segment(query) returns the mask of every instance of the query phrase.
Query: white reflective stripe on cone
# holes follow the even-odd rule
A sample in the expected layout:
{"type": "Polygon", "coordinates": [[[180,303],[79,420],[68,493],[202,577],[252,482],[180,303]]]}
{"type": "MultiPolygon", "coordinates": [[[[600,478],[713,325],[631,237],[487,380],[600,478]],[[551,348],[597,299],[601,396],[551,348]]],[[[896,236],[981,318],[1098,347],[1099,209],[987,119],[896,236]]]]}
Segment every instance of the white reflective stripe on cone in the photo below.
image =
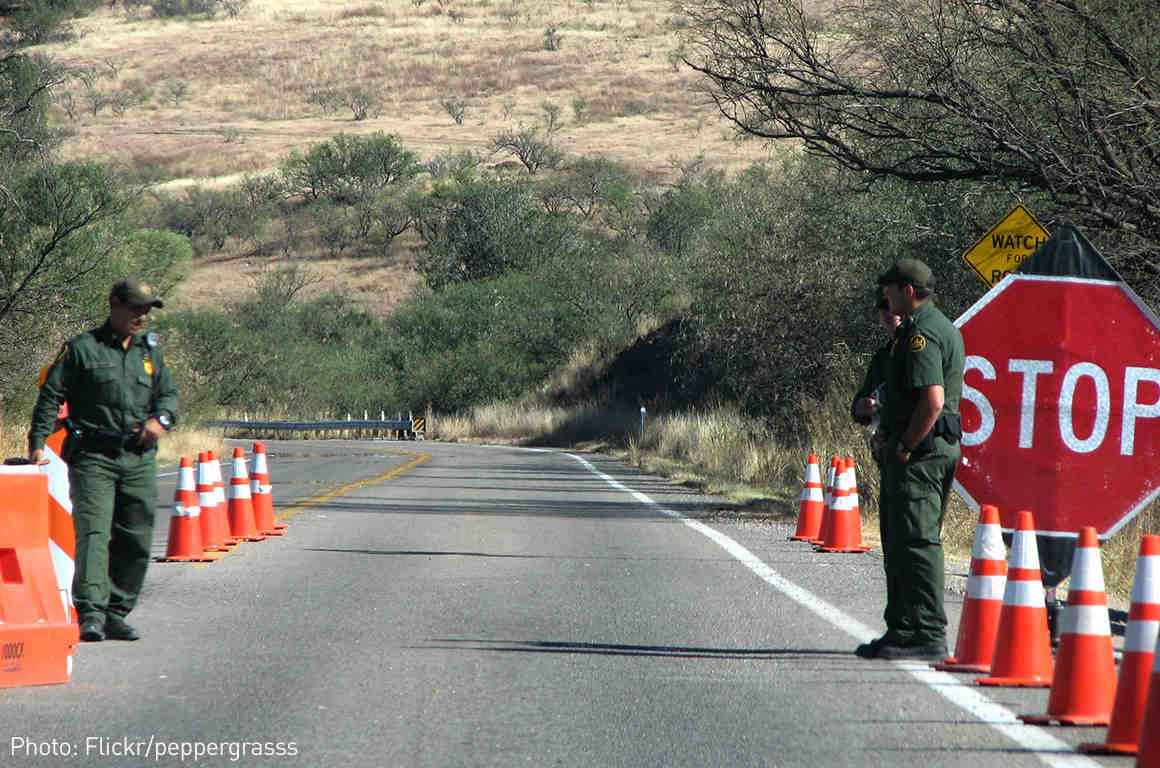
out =
{"type": "Polygon", "coordinates": [[[1017,568],[1039,570],[1040,565],[1034,532],[1026,531],[1016,531],[1013,536],[1010,558],[1010,567],[1017,568]]]}
{"type": "Polygon", "coordinates": [[[971,555],[973,559],[994,560],[1006,560],[1007,556],[1006,546],[1003,544],[1001,527],[996,524],[980,524],[977,530],[978,534],[973,544],[971,555]]]}
{"type": "Polygon", "coordinates": [[[237,485],[231,485],[231,493],[230,498],[235,500],[248,499],[252,498],[248,484],[239,484],[237,485]]]}
{"type": "Polygon", "coordinates": [[[1131,603],[1136,604],[1147,603],[1151,604],[1160,603],[1160,555],[1150,555],[1137,558],[1137,571],[1131,596],[1131,603]]]}
{"type": "Polygon", "coordinates": [[[1077,548],[1074,556],[1069,586],[1070,590],[1083,590],[1097,592],[1101,592],[1105,590],[1099,548],[1077,548]]]}
{"type": "Polygon", "coordinates": [[[1046,610],[1045,601],[1045,592],[1041,582],[1037,580],[1030,581],[1008,579],[1004,594],[1004,604],[1012,606],[1040,608],[1046,610]]]}
{"type": "Polygon", "coordinates": [[[1125,632],[1123,652],[1133,652],[1142,653],[1153,652],[1157,644],[1158,637],[1160,637],[1160,620],[1130,620],[1125,632]]]}
{"type": "MultiPolygon", "coordinates": [[[[803,490],[802,500],[809,502],[824,502],[823,494],[820,488],[816,487],[811,487],[803,490]]],[[[265,492],[269,493],[272,489],[272,486],[266,486],[265,492]]]]}
{"type": "Polygon", "coordinates": [[[988,600],[1003,600],[1006,582],[1006,577],[1001,575],[968,575],[966,594],[969,598],[988,600]]]}
{"type": "Polygon", "coordinates": [[[806,479],[806,483],[821,484],[821,478],[819,468],[817,464],[810,464],[807,466],[806,479]]]}
{"type": "Polygon", "coordinates": [[[191,506],[187,507],[180,504],[174,504],[172,515],[178,517],[198,517],[200,514],[200,508],[197,506],[191,506]]]}
{"type": "Polygon", "coordinates": [[[1061,634],[1080,635],[1110,636],[1111,632],[1107,605],[1064,605],[1061,624],[1061,634]]]}
{"type": "Polygon", "coordinates": [[[268,494],[272,493],[272,485],[268,484],[260,484],[260,490],[262,494],[268,494]]]}

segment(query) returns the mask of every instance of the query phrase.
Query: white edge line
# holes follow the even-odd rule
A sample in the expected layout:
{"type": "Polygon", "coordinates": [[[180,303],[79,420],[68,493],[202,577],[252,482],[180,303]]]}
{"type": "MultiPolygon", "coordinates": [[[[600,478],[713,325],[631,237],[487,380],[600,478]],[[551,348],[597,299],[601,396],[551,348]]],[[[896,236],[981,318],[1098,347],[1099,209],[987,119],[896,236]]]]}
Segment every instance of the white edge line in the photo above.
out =
{"type": "MultiPolygon", "coordinates": [[[[978,689],[965,683],[951,674],[937,671],[922,663],[901,661],[893,665],[907,672],[958,707],[1033,754],[1046,765],[1095,768],[1100,764],[1075,752],[1070,745],[1052,736],[1040,728],[1024,724],[1008,709],[990,700],[978,689]]],[[[632,489],[599,470],[586,459],[571,453],[564,453],[610,485],[667,516],[678,520],[716,543],[772,587],[859,642],[865,642],[874,638],[876,633],[870,628],[803,588],[786,579],[735,540],[711,527],[666,508],[643,493],[632,489]]]]}

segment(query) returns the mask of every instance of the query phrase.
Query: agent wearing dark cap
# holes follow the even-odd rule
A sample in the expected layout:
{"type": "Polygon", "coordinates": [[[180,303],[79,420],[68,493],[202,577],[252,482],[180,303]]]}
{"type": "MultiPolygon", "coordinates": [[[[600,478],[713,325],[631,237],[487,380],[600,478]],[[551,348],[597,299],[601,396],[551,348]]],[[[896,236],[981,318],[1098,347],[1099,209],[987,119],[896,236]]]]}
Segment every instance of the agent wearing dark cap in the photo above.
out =
{"type": "Polygon", "coordinates": [[[69,471],[76,544],[76,568],[72,594],[80,623],[81,640],[92,642],[106,639],[136,640],[139,634],[124,620],[136,603],[149,564],[156,499],[156,442],[173,425],[177,416],[177,391],[158,347],[156,334],[143,332],[151,309],[164,305],[149,286],[129,279],[114,284],[109,295],[109,317],[104,324],[65,343],[50,369],[38,396],[28,437],[29,458],[39,461],[61,404],[69,403],[68,436],[62,449],[69,471]]]}
{"type": "Polygon", "coordinates": [[[956,326],[932,303],[933,279],[929,266],[915,259],[902,259],[878,279],[891,311],[903,318],[888,364],[881,424],[885,444],[882,472],[881,514],[885,516],[883,546],[887,583],[886,632],[881,638],[858,647],[856,654],[868,658],[940,660],[946,655],[943,552],[941,545],[941,528],[960,452],[961,428],[959,418],[965,356],[962,338],[956,326]]]}

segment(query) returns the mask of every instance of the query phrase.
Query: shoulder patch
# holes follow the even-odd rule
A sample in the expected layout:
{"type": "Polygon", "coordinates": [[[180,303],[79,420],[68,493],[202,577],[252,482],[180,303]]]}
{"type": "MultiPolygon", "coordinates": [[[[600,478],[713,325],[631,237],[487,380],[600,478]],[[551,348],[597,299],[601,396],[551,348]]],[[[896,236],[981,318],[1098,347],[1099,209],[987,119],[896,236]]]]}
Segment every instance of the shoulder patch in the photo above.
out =
{"type": "Polygon", "coordinates": [[[912,352],[921,352],[927,345],[927,340],[920,334],[916,334],[911,337],[909,344],[912,352]]]}
{"type": "Polygon", "coordinates": [[[156,347],[159,341],[158,333],[151,331],[145,335],[145,342],[146,346],[152,349],[156,347]]]}

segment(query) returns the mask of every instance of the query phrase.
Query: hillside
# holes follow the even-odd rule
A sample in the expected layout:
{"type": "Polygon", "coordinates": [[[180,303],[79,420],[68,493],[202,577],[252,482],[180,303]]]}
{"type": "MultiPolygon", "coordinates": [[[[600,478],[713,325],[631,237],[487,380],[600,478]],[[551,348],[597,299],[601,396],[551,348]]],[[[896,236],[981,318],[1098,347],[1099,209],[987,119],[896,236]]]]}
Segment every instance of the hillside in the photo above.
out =
{"type": "MultiPolygon", "coordinates": [[[[308,2],[304,0],[253,0],[236,15],[197,20],[151,18],[134,7],[114,4],[74,23],[77,39],[43,48],[78,74],[68,84],[57,118],[70,126],[63,156],[106,160],[121,168],[129,178],[169,192],[189,185],[220,186],[236,182],[244,173],[271,170],[292,151],[340,133],[388,132],[425,160],[449,150],[487,152],[491,137],[502,130],[557,121],[556,144],[568,154],[608,157],[649,178],[670,178],[678,166],[701,154],[709,168],[736,169],[768,156],[770,149],[757,142],[740,143],[696,85],[695,74],[681,63],[676,33],[681,23],[665,0],[520,1],[412,0],[405,2],[308,2]],[[368,116],[356,121],[350,105],[362,98],[368,116]],[[451,115],[461,109],[461,125],[451,115]]],[[[416,285],[408,254],[414,242],[402,237],[388,260],[319,259],[313,267],[322,280],[316,290],[343,286],[377,314],[384,314],[416,285]]],[[[266,260],[231,253],[199,263],[178,297],[179,304],[197,306],[245,291],[266,260]]],[[[489,163],[513,165],[511,159],[495,154],[489,163]]]]}

